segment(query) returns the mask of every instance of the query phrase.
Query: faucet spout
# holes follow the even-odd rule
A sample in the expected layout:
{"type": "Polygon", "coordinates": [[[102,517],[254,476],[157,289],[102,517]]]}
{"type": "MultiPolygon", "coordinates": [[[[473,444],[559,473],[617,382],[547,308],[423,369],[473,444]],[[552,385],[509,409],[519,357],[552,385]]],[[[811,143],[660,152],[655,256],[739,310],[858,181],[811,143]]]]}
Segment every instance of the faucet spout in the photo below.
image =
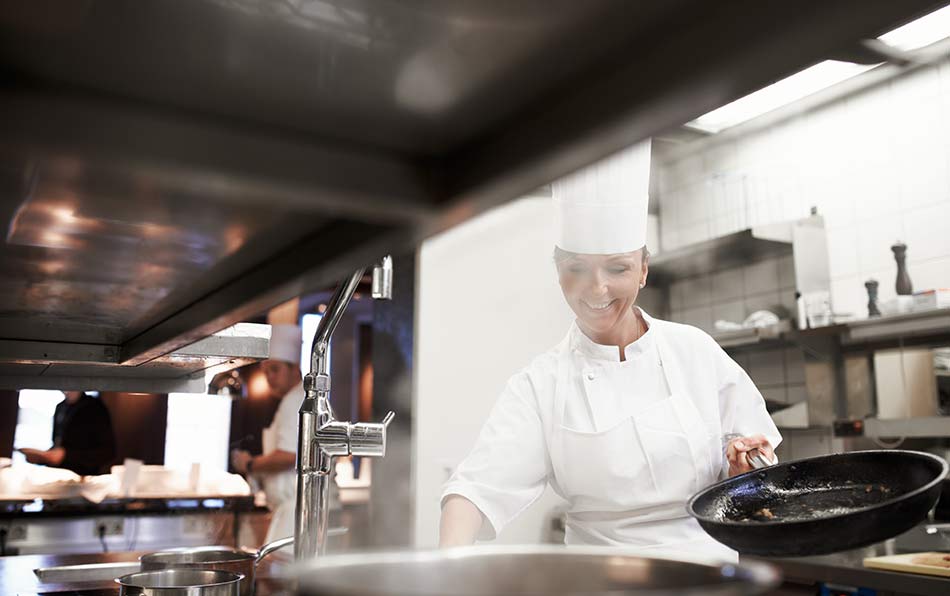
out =
{"type": "Polygon", "coordinates": [[[314,337],[311,350],[311,368],[310,375],[323,375],[328,376],[328,360],[329,342],[364,273],[364,268],[356,269],[336,290],[329,302],[326,310],[317,327],[314,337]]]}
{"type": "Polygon", "coordinates": [[[392,300],[392,280],[393,270],[392,259],[388,254],[373,268],[372,277],[372,297],[375,299],[392,300]]]}

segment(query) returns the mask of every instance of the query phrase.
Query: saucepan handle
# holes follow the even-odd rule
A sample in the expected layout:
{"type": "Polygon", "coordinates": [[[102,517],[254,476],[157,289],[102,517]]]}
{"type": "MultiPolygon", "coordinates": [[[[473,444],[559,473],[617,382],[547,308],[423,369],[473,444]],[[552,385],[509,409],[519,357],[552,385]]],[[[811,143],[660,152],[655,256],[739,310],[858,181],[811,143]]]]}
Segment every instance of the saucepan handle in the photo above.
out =
{"type": "MultiPolygon", "coordinates": [[[[263,558],[275,551],[294,544],[294,537],[290,536],[270,542],[262,546],[258,552],[256,557],[255,564],[259,563],[263,558]]],[[[328,537],[345,535],[348,531],[348,527],[335,527],[328,530],[328,537]]]]}
{"type": "Polygon", "coordinates": [[[263,558],[275,551],[294,544],[294,537],[290,536],[272,541],[262,546],[258,552],[256,557],[255,564],[259,563],[263,558]]]}

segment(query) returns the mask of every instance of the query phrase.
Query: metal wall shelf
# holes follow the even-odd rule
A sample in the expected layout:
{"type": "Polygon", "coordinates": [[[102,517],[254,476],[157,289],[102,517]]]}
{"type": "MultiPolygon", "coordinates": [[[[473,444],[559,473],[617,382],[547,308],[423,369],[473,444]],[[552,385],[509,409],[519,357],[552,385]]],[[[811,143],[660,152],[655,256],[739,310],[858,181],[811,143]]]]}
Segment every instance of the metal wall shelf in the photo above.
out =
{"type": "Polygon", "coordinates": [[[787,241],[760,236],[758,229],[748,229],[669,251],[662,252],[650,258],[650,275],[651,283],[669,283],[677,279],[699,275],[740,266],[759,260],[792,253],[791,236],[787,241]]]}
{"type": "Polygon", "coordinates": [[[788,429],[805,430],[810,429],[808,415],[808,402],[800,402],[771,413],[771,416],[777,427],[781,429],[788,429]]]}
{"type": "Polygon", "coordinates": [[[950,308],[942,308],[904,314],[877,317],[859,321],[850,322],[845,325],[847,331],[841,336],[842,345],[848,345],[867,344],[904,338],[911,339],[937,339],[944,337],[950,341],[950,308]]]}
{"type": "Polygon", "coordinates": [[[934,417],[899,419],[885,419],[869,418],[864,420],[864,435],[869,437],[882,438],[898,438],[902,437],[913,438],[927,438],[950,437],[950,416],[938,416],[934,417]]]}
{"type": "Polygon", "coordinates": [[[748,328],[726,331],[718,331],[711,334],[714,340],[724,349],[732,348],[737,349],[755,346],[765,343],[792,341],[793,333],[792,321],[782,320],[775,324],[763,327],[748,328]]]}

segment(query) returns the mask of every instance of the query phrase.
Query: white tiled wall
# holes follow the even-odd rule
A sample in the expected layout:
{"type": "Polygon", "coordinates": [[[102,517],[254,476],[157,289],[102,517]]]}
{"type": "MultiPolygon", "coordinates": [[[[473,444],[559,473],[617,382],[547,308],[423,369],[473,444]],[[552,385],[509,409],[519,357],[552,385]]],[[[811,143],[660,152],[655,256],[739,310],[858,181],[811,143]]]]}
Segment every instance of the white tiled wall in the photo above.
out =
{"type": "Polygon", "coordinates": [[[741,324],[750,314],[760,310],[771,310],[787,316],[794,316],[796,312],[794,267],[791,254],[759,260],[739,267],[713,271],[675,281],[669,285],[669,305],[663,313],[672,320],[696,326],[712,334],[715,328],[714,323],[718,320],[741,324]],[[789,313],[781,313],[775,309],[780,306],[786,308],[789,313]]]}
{"type": "Polygon", "coordinates": [[[661,246],[664,251],[757,225],[805,217],[812,205],[824,216],[828,235],[834,310],[866,316],[865,280],[874,277],[880,282],[880,299],[893,298],[896,269],[890,247],[898,238],[908,245],[908,267],[915,290],[950,286],[950,59],[785,122],[767,130],[724,142],[658,167],[661,246]]]}

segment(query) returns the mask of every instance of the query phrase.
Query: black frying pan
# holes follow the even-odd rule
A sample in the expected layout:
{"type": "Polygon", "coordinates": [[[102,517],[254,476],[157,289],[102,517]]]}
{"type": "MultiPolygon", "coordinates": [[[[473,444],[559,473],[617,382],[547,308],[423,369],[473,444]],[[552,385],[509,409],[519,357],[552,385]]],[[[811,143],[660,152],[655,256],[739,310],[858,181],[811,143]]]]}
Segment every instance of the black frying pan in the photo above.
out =
{"type": "Polygon", "coordinates": [[[743,554],[766,556],[802,556],[823,554],[856,548],[885,540],[908,530],[923,520],[939,498],[943,479],[948,475],[948,463],[940,457],[926,453],[895,450],[876,450],[829,455],[784,463],[746,473],[710,486],[691,498],[687,510],[713,538],[743,554]]]}

